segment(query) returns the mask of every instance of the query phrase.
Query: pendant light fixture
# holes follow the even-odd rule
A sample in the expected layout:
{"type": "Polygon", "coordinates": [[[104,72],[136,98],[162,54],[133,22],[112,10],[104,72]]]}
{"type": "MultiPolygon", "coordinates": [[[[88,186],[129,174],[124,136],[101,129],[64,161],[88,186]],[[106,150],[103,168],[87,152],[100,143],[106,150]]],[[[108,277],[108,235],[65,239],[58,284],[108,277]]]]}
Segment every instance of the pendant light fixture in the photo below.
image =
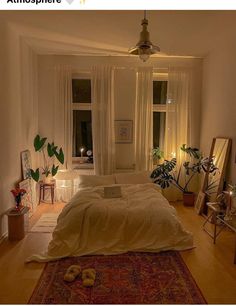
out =
{"type": "Polygon", "coordinates": [[[148,24],[148,20],[146,18],[146,11],[144,11],[144,18],[141,23],[142,27],[143,27],[141,32],[140,33],[140,37],[139,41],[136,45],[135,47],[131,48],[128,50],[130,54],[137,55],[139,55],[140,59],[145,62],[146,61],[148,60],[149,56],[158,52],[160,52],[160,48],[159,47],[152,44],[149,37],[150,36],[148,31],[147,28],[148,24]]]}

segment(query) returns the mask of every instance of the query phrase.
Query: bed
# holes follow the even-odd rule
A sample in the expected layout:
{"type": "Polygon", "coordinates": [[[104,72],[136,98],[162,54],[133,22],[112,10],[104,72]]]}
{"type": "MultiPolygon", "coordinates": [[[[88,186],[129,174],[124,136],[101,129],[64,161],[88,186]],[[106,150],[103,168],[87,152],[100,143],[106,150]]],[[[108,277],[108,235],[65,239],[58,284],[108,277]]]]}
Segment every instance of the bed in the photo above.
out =
{"type": "Polygon", "coordinates": [[[125,173],[123,180],[117,179],[113,180],[112,176],[100,178],[89,178],[91,184],[81,184],[81,188],[64,208],[58,218],[56,227],[53,233],[51,242],[50,242],[46,253],[31,256],[27,261],[49,261],[70,256],[78,256],[100,254],[107,255],[124,253],[129,251],[148,252],[157,252],[167,250],[185,250],[193,247],[193,239],[192,234],[184,229],[177,215],[175,208],[169,204],[162,194],[158,186],[143,179],[132,181],[125,173]],[[121,187],[122,198],[104,198],[104,186],[114,186],[113,185],[121,187]],[[127,179],[132,182],[132,184],[127,184],[127,179]],[[121,180],[126,184],[120,184],[121,180]]]}

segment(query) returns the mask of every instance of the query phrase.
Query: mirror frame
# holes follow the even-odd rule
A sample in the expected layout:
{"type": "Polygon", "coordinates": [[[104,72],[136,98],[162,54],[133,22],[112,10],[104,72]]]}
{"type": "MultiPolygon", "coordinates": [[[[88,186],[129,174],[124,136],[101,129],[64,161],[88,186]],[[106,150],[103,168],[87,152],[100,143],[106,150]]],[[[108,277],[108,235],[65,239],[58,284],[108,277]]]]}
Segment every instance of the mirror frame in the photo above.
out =
{"type": "MultiPolygon", "coordinates": [[[[228,143],[225,156],[223,167],[222,167],[220,175],[219,183],[217,188],[216,197],[223,191],[223,186],[225,175],[227,164],[229,159],[230,149],[231,151],[232,140],[231,138],[223,137],[215,137],[213,139],[210,151],[210,153],[209,157],[212,159],[216,141],[217,139],[221,139],[228,140],[228,143]]],[[[205,191],[207,184],[209,175],[209,171],[208,170],[205,174],[203,182],[203,186],[201,190],[201,191],[205,193],[205,191]]],[[[205,201],[200,213],[203,213],[205,216],[207,213],[207,206],[205,201]]]]}

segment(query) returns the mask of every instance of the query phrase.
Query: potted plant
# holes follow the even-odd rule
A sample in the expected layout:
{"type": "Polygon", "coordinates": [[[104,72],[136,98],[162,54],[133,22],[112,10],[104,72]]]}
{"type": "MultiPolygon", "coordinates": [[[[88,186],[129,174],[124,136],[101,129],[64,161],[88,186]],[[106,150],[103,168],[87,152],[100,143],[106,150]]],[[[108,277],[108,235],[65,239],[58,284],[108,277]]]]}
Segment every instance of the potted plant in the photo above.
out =
{"type": "Polygon", "coordinates": [[[163,157],[164,159],[164,153],[165,152],[161,151],[162,150],[158,147],[154,148],[152,150],[153,161],[154,165],[158,164],[158,161],[162,159],[163,157]]]}
{"type": "Polygon", "coordinates": [[[214,166],[213,159],[206,157],[204,158],[200,152],[199,149],[195,148],[188,147],[184,143],[180,149],[188,155],[190,160],[182,162],[184,163],[179,167],[178,171],[175,170],[177,162],[176,158],[172,158],[171,160],[164,160],[164,162],[156,167],[156,169],[152,172],[151,177],[156,184],[160,185],[160,187],[164,189],[172,185],[178,189],[183,193],[183,199],[184,205],[189,206],[194,206],[194,193],[189,190],[190,181],[191,182],[195,175],[199,174],[203,171],[204,172],[210,171],[208,172],[214,173],[218,169],[214,166]],[[181,177],[184,170],[184,181],[181,177]]]}
{"type": "Polygon", "coordinates": [[[39,180],[41,175],[44,175],[43,176],[45,183],[47,183],[51,181],[51,177],[55,176],[57,173],[59,166],[54,164],[54,160],[56,159],[60,164],[64,164],[64,154],[62,148],[57,149],[59,148],[53,144],[55,143],[53,142],[51,143],[47,142],[46,143],[47,139],[46,137],[42,138],[38,135],[37,135],[34,140],[34,144],[35,152],[41,152],[43,157],[43,166],[40,168],[35,169],[37,170],[30,169],[31,176],[37,183],[39,180]]]}

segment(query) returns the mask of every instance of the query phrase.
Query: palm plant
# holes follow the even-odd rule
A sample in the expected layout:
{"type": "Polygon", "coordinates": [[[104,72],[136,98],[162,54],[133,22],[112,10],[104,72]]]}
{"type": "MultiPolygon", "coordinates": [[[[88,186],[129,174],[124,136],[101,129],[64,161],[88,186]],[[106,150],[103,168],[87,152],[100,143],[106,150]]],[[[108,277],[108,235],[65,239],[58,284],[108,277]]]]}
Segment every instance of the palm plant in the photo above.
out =
{"type": "Polygon", "coordinates": [[[54,162],[54,157],[60,162],[58,163],[64,164],[64,154],[62,148],[57,149],[59,148],[53,144],[55,142],[49,143],[49,141],[46,145],[47,138],[42,138],[38,135],[37,135],[34,140],[34,144],[35,152],[41,152],[43,156],[43,167],[42,165],[41,170],[40,172],[40,168],[38,168],[34,171],[33,169],[30,169],[31,177],[37,182],[38,182],[40,178],[40,174],[45,175],[43,176],[48,177],[50,175],[54,176],[56,175],[59,168],[59,165],[55,165],[54,162]]]}
{"type": "Polygon", "coordinates": [[[159,186],[164,189],[172,185],[177,188],[184,193],[189,192],[188,188],[190,183],[195,175],[199,174],[203,171],[204,173],[208,171],[214,175],[217,169],[213,162],[213,158],[203,157],[199,150],[199,149],[186,146],[184,143],[180,149],[184,152],[190,157],[190,161],[186,161],[179,167],[178,171],[175,170],[177,162],[176,158],[172,158],[171,160],[164,160],[164,162],[156,167],[156,169],[152,172],[151,177],[156,184],[161,185],[159,186]],[[185,171],[185,178],[184,183],[182,183],[181,174],[184,169],[185,171]]]}

